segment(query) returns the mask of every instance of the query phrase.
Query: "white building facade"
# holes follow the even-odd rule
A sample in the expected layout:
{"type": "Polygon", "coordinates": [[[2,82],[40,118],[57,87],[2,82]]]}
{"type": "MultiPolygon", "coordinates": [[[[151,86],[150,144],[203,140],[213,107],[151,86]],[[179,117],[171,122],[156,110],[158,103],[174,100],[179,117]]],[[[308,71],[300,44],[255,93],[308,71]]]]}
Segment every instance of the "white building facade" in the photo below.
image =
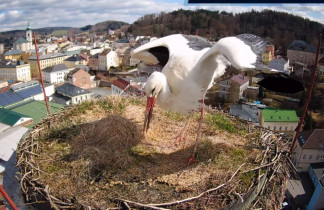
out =
{"type": "Polygon", "coordinates": [[[5,80],[22,81],[27,82],[25,81],[30,81],[31,79],[30,65],[28,64],[24,64],[20,65],[0,65],[0,78],[1,78],[5,80]]]}

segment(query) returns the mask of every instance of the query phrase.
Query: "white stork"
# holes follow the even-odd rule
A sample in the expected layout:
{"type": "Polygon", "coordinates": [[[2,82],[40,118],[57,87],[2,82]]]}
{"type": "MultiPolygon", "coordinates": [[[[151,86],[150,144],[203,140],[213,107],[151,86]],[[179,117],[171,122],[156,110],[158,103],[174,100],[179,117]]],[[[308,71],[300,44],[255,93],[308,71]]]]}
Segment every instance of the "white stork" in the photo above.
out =
{"type": "Polygon", "coordinates": [[[198,101],[203,100],[208,89],[212,87],[214,79],[218,78],[224,74],[227,67],[231,65],[235,68],[241,70],[252,69],[270,73],[276,76],[269,76],[263,81],[265,88],[272,90],[284,92],[298,92],[304,89],[302,86],[287,75],[277,70],[270,69],[262,65],[262,54],[266,47],[267,42],[255,35],[249,34],[244,34],[234,37],[228,37],[220,39],[217,43],[212,46],[206,39],[196,36],[178,34],[174,34],[147,43],[135,49],[131,53],[132,57],[151,64],[161,64],[163,67],[162,72],[153,72],[146,82],[145,89],[148,100],[145,114],[144,131],[148,129],[155,101],[163,108],[186,114],[191,113],[201,108],[201,115],[194,152],[188,163],[195,162],[196,150],[199,139],[201,125],[203,120],[203,104],[198,101]],[[271,80],[276,80],[276,84],[272,84],[271,80]]]}

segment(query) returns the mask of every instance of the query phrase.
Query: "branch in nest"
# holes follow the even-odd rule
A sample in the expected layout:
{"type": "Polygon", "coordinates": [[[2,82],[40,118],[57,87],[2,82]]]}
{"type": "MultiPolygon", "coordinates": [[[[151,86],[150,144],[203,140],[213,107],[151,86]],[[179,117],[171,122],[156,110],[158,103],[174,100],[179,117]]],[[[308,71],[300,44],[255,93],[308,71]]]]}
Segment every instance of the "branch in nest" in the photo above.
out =
{"type": "Polygon", "coordinates": [[[48,191],[48,185],[46,185],[44,189],[44,193],[45,192],[49,202],[50,202],[51,207],[55,209],[55,210],[59,210],[59,209],[55,203],[53,202],[51,197],[48,191]]]}
{"type": "Polygon", "coordinates": [[[143,207],[151,209],[161,210],[165,210],[165,208],[158,207],[148,204],[144,204],[136,202],[123,199],[118,198],[115,200],[120,201],[126,205],[127,204],[131,204],[138,207],[143,207]]]}

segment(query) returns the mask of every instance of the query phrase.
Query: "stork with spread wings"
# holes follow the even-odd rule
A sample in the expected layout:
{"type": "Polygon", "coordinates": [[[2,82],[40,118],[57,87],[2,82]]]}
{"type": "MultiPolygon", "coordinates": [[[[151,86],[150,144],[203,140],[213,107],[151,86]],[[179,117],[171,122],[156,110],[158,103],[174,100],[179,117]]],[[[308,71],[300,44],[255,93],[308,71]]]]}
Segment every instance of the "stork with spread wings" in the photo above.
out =
{"type": "MultiPolygon", "coordinates": [[[[199,101],[204,99],[206,92],[212,86],[215,79],[223,75],[226,71],[227,67],[232,66],[237,69],[242,71],[249,70],[259,71],[270,74],[259,84],[272,91],[290,93],[295,93],[304,90],[301,83],[291,78],[284,72],[266,67],[262,63],[262,54],[265,50],[267,43],[261,38],[255,35],[249,34],[244,34],[233,37],[222,38],[212,46],[209,41],[201,37],[188,35],[176,34],[154,40],[135,49],[131,53],[132,57],[151,64],[159,64],[163,66],[162,72],[153,72],[146,82],[145,89],[148,100],[145,116],[144,130],[148,129],[155,101],[163,108],[182,113],[191,113],[201,108],[201,114],[200,127],[203,120],[203,106],[199,101]]],[[[191,160],[194,161],[197,144],[199,140],[199,129],[198,129],[195,149],[191,160]]]]}

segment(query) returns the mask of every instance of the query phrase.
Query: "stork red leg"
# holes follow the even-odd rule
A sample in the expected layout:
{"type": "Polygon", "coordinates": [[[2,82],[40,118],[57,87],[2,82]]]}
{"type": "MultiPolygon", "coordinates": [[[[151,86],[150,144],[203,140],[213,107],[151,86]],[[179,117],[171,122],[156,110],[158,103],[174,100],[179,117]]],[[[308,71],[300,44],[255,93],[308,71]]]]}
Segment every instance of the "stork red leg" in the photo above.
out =
{"type": "Polygon", "coordinates": [[[197,132],[196,140],[193,152],[191,157],[188,159],[187,166],[190,166],[191,164],[196,162],[196,154],[198,145],[200,138],[201,133],[201,129],[204,119],[204,99],[202,99],[202,104],[201,113],[199,121],[199,126],[197,132]]]}
{"type": "Polygon", "coordinates": [[[184,139],[185,139],[185,135],[187,128],[189,124],[189,122],[192,116],[193,116],[193,112],[189,117],[188,120],[187,120],[185,125],[181,131],[178,135],[172,138],[173,139],[175,139],[175,144],[179,143],[180,142],[184,139]]]}

